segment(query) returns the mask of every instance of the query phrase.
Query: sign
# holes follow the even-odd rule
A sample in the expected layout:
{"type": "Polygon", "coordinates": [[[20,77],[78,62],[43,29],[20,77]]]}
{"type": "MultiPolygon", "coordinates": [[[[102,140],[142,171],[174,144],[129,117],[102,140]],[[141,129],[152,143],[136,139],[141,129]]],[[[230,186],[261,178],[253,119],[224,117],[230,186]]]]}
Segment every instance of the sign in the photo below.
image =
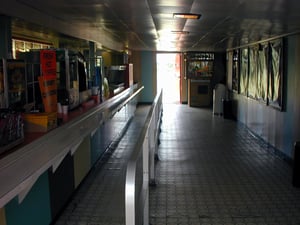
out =
{"type": "Polygon", "coordinates": [[[50,78],[56,78],[56,51],[54,50],[42,50],[41,49],[40,54],[41,73],[42,76],[50,78]]]}

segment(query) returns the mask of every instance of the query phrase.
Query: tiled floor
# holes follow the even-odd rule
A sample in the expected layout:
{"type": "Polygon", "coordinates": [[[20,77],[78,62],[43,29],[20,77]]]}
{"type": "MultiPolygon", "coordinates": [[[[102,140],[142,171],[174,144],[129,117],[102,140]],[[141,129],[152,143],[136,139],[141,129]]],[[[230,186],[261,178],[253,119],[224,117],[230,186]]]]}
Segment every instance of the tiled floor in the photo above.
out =
{"type": "Polygon", "coordinates": [[[199,224],[212,225],[243,225],[263,224],[280,225],[300,224],[300,190],[295,188],[291,184],[292,169],[288,164],[276,156],[268,145],[256,138],[242,125],[230,120],[226,120],[220,117],[213,117],[211,111],[207,109],[192,108],[182,105],[170,105],[164,108],[160,150],[159,148],[160,160],[156,165],[157,177],[157,187],[152,189],[150,193],[150,201],[151,225],[172,225],[186,224],[195,225],[199,224]]]}
{"type": "MultiPolygon", "coordinates": [[[[300,225],[300,189],[294,188],[291,181],[292,169],[287,163],[273,153],[273,149],[263,142],[255,137],[242,125],[230,120],[226,120],[221,117],[213,116],[210,109],[192,108],[185,105],[164,105],[162,128],[160,137],[159,160],[156,164],[156,176],[157,186],[150,189],[150,225],[252,225],[256,224],[265,225],[300,225]]],[[[132,140],[137,136],[143,120],[143,112],[138,114],[136,125],[131,125],[128,131],[105,165],[95,169],[87,179],[61,217],[56,224],[100,225],[105,224],[124,224],[124,193],[125,165],[133,144],[132,140]]]]}

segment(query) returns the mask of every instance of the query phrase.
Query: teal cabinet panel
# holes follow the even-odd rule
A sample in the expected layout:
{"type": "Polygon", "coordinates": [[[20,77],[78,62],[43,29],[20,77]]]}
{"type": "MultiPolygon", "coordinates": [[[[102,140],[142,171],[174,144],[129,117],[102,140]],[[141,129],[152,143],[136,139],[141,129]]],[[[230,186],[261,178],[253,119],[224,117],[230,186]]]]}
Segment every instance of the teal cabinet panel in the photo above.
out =
{"type": "Polygon", "coordinates": [[[92,137],[91,140],[91,165],[93,166],[101,156],[104,152],[106,148],[104,144],[103,145],[103,141],[104,143],[103,138],[104,133],[103,124],[95,133],[92,137]]]}
{"type": "Polygon", "coordinates": [[[68,154],[53,174],[52,169],[48,169],[49,177],[50,196],[51,210],[51,214],[53,219],[55,220],[61,211],[62,211],[72,195],[74,190],[74,168],[73,157],[69,154],[68,154]]]}
{"type": "Polygon", "coordinates": [[[7,225],[33,225],[37,224],[42,225],[50,224],[51,220],[50,199],[49,194],[49,190],[48,173],[43,173],[36,182],[23,201],[19,204],[17,196],[13,199],[5,206],[6,222],[7,225]]]}

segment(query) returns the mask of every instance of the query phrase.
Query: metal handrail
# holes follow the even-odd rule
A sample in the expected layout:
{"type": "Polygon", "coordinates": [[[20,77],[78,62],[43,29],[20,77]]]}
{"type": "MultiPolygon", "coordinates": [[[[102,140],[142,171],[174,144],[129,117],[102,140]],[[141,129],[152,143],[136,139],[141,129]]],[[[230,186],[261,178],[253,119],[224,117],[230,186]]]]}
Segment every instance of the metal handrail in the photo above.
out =
{"type": "Polygon", "coordinates": [[[125,225],[138,225],[142,224],[146,225],[149,224],[149,183],[155,183],[154,163],[155,159],[155,155],[158,145],[159,128],[162,114],[162,89],[156,96],[148,114],[146,120],[132,154],[127,165],[125,191],[125,225]]]}
{"type": "Polygon", "coordinates": [[[39,177],[42,174],[50,168],[54,172],[68,153],[74,154],[81,143],[88,134],[92,136],[99,127],[115,113],[139,95],[143,87],[134,92],[135,86],[124,91],[118,95],[93,108],[69,122],[51,131],[34,141],[24,146],[1,159],[0,160],[0,180],[6,181],[1,183],[0,188],[0,208],[16,196],[19,196],[19,202],[23,199],[39,177]]]}

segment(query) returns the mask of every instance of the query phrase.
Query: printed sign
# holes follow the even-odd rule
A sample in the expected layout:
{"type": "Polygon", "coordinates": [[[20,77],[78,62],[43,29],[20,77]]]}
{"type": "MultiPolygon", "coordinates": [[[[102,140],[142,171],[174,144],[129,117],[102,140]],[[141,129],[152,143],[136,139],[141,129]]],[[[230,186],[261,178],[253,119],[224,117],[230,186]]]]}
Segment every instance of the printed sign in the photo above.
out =
{"type": "Polygon", "coordinates": [[[57,90],[56,79],[49,77],[41,76],[37,79],[39,79],[39,84],[43,101],[45,112],[56,112],[57,110],[57,90]]]}
{"type": "Polygon", "coordinates": [[[45,77],[57,78],[56,77],[56,52],[53,50],[41,50],[40,53],[41,72],[41,75],[45,77]]]}

